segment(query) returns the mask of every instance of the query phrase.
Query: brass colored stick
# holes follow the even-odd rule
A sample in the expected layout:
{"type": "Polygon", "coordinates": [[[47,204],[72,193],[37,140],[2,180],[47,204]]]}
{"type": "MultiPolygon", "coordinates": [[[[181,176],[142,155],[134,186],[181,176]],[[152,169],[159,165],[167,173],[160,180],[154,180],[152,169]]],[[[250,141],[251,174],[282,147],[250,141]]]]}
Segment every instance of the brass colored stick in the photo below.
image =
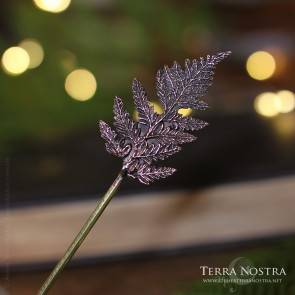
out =
{"type": "Polygon", "coordinates": [[[64,255],[60,260],[46,280],[40,289],[37,295],[43,295],[48,293],[48,292],[67,264],[78,249],[98,219],[99,218],[118,189],[121,183],[126,176],[126,171],[122,170],[121,171],[109,189],[99,203],[89,218],[64,255]]]}

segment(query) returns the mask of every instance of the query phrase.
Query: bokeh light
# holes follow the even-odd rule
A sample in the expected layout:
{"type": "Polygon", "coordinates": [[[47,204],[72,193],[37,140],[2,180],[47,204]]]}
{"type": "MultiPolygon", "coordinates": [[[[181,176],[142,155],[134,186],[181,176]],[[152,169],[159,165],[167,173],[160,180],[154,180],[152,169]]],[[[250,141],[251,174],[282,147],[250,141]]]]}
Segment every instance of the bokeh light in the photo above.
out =
{"type": "MultiPolygon", "coordinates": [[[[158,114],[162,114],[164,110],[160,103],[159,103],[155,101],[151,101],[150,104],[150,106],[154,106],[154,111],[158,113],[158,114]]],[[[133,114],[133,117],[134,121],[138,121],[138,113],[136,109],[133,114]]]]}
{"type": "Polygon", "coordinates": [[[42,62],[44,57],[44,53],[41,43],[34,39],[26,39],[21,42],[20,41],[19,47],[23,48],[28,54],[30,59],[28,68],[30,68],[30,69],[38,67],[42,62]]]}
{"type": "Polygon", "coordinates": [[[257,51],[252,54],[248,59],[246,64],[246,68],[249,75],[253,78],[257,80],[264,80],[269,78],[274,74],[276,67],[276,63],[274,58],[270,53],[263,51],[257,51]]]}
{"type": "MultiPolygon", "coordinates": [[[[158,114],[162,114],[164,111],[164,110],[160,103],[159,103],[155,101],[151,101],[150,104],[150,106],[154,106],[154,111],[158,113],[158,114]]],[[[178,110],[178,113],[184,116],[187,116],[191,114],[193,110],[189,108],[187,109],[186,109],[183,108],[178,110]]],[[[133,114],[133,119],[136,121],[138,121],[138,112],[135,110],[133,114]]]]}
{"type": "Polygon", "coordinates": [[[178,112],[178,113],[184,116],[187,116],[191,114],[192,113],[192,109],[188,108],[186,109],[181,108],[183,109],[179,109],[178,112]]]}
{"type": "Polygon", "coordinates": [[[77,68],[78,62],[78,60],[76,56],[71,52],[67,50],[62,50],[59,52],[59,56],[60,64],[64,72],[68,73],[72,71],[76,68],[77,68]]]}
{"type": "Polygon", "coordinates": [[[287,113],[293,111],[295,107],[295,94],[292,92],[288,90],[280,90],[282,91],[278,91],[277,93],[279,100],[279,112],[283,113],[287,113]]]}
{"type": "Polygon", "coordinates": [[[35,5],[40,9],[50,12],[55,13],[59,13],[67,9],[71,2],[71,0],[34,0],[35,5]]]}
{"type": "Polygon", "coordinates": [[[80,101],[84,101],[90,99],[95,94],[97,86],[96,80],[93,74],[89,71],[85,69],[81,68],[75,70],[68,75],[65,82],[65,88],[68,94],[73,98],[80,101]]]}
{"type": "Polygon", "coordinates": [[[154,106],[154,111],[158,113],[158,114],[162,114],[164,110],[160,103],[159,103],[155,101],[151,101],[150,104],[150,105],[154,106]]]}
{"type": "Polygon", "coordinates": [[[263,93],[262,93],[256,97],[254,103],[254,107],[257,113],[264,116],[268,117],[272,117],[277,115],[279,113],[280,105],[280,100],[278,95],[272,92],[265,92],[263,93]]]}
{"type": "Polygon", "coordinates": [[[293,113],[288,113],[290,114],[286,114],[283,116],[278,116],[274,119],[273,124],[275,130],[281,137],[286,139],[289,140],[292,135],[292,138],[295,134],[295,117],[293,113]]]}
{"type": "Polygon", "coordinates": [[[2,58],[1,63],[3,69],[7,74],[15,76],[20,74],[26,71],[28,68],[30,61],[29,55],[28,54],[23,48],[19,47],[10,47],[10,48],[6,50],[3,54],[2,58]]]}

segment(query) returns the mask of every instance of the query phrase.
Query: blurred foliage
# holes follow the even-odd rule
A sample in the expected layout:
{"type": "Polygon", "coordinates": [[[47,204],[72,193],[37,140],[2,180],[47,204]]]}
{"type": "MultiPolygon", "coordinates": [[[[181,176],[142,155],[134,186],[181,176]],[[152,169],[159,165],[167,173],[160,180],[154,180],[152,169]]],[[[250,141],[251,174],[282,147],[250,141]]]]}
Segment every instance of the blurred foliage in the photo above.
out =
{"type": "Polygon", "coordinates": [[[146,87],[153,86],[155,74],[158,64],[183,55],[182,42],[183,31],[188,27],[201,27],[214,26],[213,18],[208,10],[200,5],[192,4],[152,0],[139,3],[133,0],[115,2],[106,7],[80,3],[74,1],[68,10],[60,14],[54,14],[41,11],[34,6],[32,1],[11,1],[5,4],[6,16],[1,22],[5,25],[1,28],[0,43],[1,55],[9,46],[15,46],[25,38],[34,38],[42,43],[45,53],[45,58],[41,66],[16,77],[7,76],[2,70],[0,76],[0,140],[2,148],[2,152],[9,153],[15,142],[19,140],[34,141],[53,141],[60,137],[80,131],[87,127],[98,123],[99,119],[111,120],[113,99],[116,94],[123,98],[127,107],[131,112],[131,84],[134,77],[141,79],[146,87]],[[94,97],[88,101],[80,102],[72,99],[65,93],[64,82],[67,74],[77,67],[84,67],[90,70],[95,75],[98,85],[97,91],[94,97]]]}

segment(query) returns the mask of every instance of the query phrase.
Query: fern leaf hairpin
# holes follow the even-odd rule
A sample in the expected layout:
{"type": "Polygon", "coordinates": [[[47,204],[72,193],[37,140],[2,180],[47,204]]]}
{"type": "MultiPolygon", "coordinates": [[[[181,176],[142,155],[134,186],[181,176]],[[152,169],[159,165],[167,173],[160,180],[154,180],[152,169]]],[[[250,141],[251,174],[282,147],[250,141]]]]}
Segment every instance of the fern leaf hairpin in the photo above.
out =
{"type": "Polygon", "coordinates": [[[148,100],[145,90],[138,80],[134,79],[132,87],[134,101],[139,118],[137,124],[133,121],[128,113],[125,109],[122,100],[117,96],[114,101],[115,127],[115,132],[105,121],[100,121],[100,129],[102,137],[106,140],[106,150],[111,153],[119,157],[123,158],[123,169],[130,178],[137,178],[141,183],[148,184],[157,179],[164,178],[174,173],[176,169],[168,167],[157,167],[150,165],[154,162],[165,159],[181,150],[180,144],[194,141],[197,138],[184,130],[194,131],[204,127],[208,124],[201,120],[191,117],[179,115],[178,110],[181,108],[189,108],[197,110],[204,110],[208,108],[208,104],[198,98],[206,94],[208,88],[211,84],[216,64],[226,57],[231,52],[224,52],[211,56],[208,55],[206,60],[202,58],[200,60],[186,61],[184,71],[176,61],[172,67],[166,66],[157,72],[157,93],[160,102],[164,110],[163,114],[156,113],[148,100]]]}
{"type": "Polygon", "coordinates": [[[157,73],[156,83],[159,100],[164,110],[163,114],[158,114],[148,100],[146,92],[140,82],[135,78],[132,86],[134,102],[138,113],[138,122],[134,122],[124,107],[122,100],[117,96],[114,101],[115,131],[104,121],[100,121],[101,136],[106,140],[106,151],[123,159],[122,169],[113,183],[84,225],[66,252],[46,280],[37,294],[42,295],[47,293],[84,240],[116,192],[126,176],[137,179],[146,185],[157,179],[168,177],[177,170],[170,167],[158,167],[150,165],[154,162],[165,159],[181,150],[180,144],[194,141],[196,137],[185,131],[193,131],[205,127],[208,123],[192,117],[183,116],[178,113],[179,108],[189,108],[197,110],[204,110],[208,108],[207,104],[199,98],[205,95],[212,81],[215,66],[231,53],[229,51],[210,56],[208,55],[206,60],[202,58],[192,61],[186,60],[184,71],[176,61],[172,67],[166,66],[157,73]]]}

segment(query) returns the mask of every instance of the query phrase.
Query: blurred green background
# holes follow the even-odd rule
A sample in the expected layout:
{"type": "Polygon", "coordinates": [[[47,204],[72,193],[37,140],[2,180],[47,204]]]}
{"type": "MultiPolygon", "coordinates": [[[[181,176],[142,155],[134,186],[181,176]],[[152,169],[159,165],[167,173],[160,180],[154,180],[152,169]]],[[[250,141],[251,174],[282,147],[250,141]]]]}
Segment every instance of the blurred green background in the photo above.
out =
{"type": "MultiPolygon", "coordinates": [[[[112,106],[115,95],[120,95],[132,116],[134,109],[131,92],[131,81],[136,77],[142,82],[148,93],[150,101],[156,101],[155,76],[158,69],[177,60],[182,66],[186,58],[192,59],[232,49],[232,55],[217,67],[214,82],[205,98],[212,108],[205,112],[197,112],[196,116],[209,122],[210,126],[199,132],[199,141],[184,148],[186,152],[173,157],[170,162],[180,171],[169,179],[153,184],[150,189],[182,187],[198,187],[215,183],[267,177],[277,175],[294,173],[295,117],[292,107],[287,113],[281,114],[277,111],[266,116],[257,113],[254,108],[255,97],[264,92],[276,92],[282,90],[294,91],[294,1],[176,1],[133,1],[80,0],[66,1],[69,5],[64,11],[56,13],[39,9],[37,0],[13,1],[1,2],[0,35],[0,48],[2,56],[2,69],[0,75],[0,150],[3,160],[9,157],[12,176],[11,185],[14,191],[12,201],[68,198],[83,194],[94,194],[105,190],[120,168],[120,161],[106,153],[98,131],[98,123],[101,118],[112,124],[112,106]],[[3,60],[5,51],[28,39],[35,39],[42,47],[45,54],[41,64],[18,75],[7,74],[3,60]],[[94,75],[97,85],[94,95],[85,101],[74,100],[66,91],[65,82],[68,75],[78,68],[85,68],[94,75]],[[261,81],[251,78],[246,69],[248,56],[257,51],[269,52],[276,64],[275,72],[267,79],[261,81]]],[[[122,190],[128,191],[146,189],[135,181],[128,181],[122,190]]],[[[63,1],[38,1],[50,10],[63,1]]],[[[261,72],[268,71],[268,60],[263,64],[258,61],[256,66],[261,72]]],[[[83,87],[90,87],[86,79],[83,87]]]]}

